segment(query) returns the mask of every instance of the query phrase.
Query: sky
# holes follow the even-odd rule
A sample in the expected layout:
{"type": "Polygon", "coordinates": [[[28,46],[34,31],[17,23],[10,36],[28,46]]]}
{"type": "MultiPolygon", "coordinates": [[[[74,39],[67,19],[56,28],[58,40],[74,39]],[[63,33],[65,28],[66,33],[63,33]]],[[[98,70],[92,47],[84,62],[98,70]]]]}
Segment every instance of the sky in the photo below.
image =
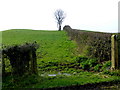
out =
{"type": "Polygon", "coordinates": [[[71,28],[84,30],[88,30],[104,32],[118,32],[118,1],[120,1],[120,0],[1,0],[0,3],[0,31],[4,30],[13,29],[25,29],[44,30],[57,30],[57,24],[54,16],[54,12],[58,9],[62,9],[66,14],[66,17],[62,25],[63,28],[66,25],[70,25],[71,27],[71,28]]]}

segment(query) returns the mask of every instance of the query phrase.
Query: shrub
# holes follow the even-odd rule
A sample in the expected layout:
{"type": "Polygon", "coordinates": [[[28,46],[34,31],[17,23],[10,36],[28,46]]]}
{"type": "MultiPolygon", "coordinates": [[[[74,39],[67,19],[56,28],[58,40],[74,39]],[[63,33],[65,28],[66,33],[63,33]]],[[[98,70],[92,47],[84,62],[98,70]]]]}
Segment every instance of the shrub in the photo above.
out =
{"type": "MultiPolygon", "coordinates": [[[[10,60],[10,62],[12,69],[12,74],[15,75],[21,76],[25,74],[24,73],[28,72],[37,73],[37,67],[36,54],[36,50],[38,47],[39,46],[35,43],[37,42],[33,43],[27,43],[23,45],[19,45],[9,46],[5,48],[4,47],[2,51],[3,63],[4,61],[3,66],[3,70],[5,70],[5,61],[4,59],[6,58],[10,60]],[[29,62],[30,60],[30,64],[29,62]]],[[[5,71],[3,71],[4,73],[5,75],[5,71]]]]}
{"type": "Polygon", "coordinates": [[[82,68],[82,69],[87,70],[91,70],[93,66],[94,67],[96,64],[97,66],[97,60],[95,59],[88,59],[86,60],[81,62],[80,64],[82,68]]]}
{"type": "Polygon", "coordinates": [[[96,64],[98,65],[94,66],[94,71],[100,71],[100,70],[102,66],[102,64],[96,64]]]}
{"type": "Polygon", "coordinates": [[[81,63],[81,65],[82,69],[86,70],[90,70],[90,65],[86,62],[85,62],[81,63]]]}
{"type": "Polygon", "coordinates": [[[105,70],[104,69],[103,74],[108,74],[112,76],[120,76],[120,70],[111,71],[109,70],[105,70]]]}
{"type": "Polygon", "coordinates": [[[108,61],[104,62],[102,67],[102,71],[107,70],[109,70],[111,66],[111,61],[108,61]]]}
{"type": "Polygon", "coordinates": [[[88,58],[83,56],[78,56],[80,57],[76,57],[77,64],[78,63],[80,63],[84,61],[88,60],[88,58]]]}

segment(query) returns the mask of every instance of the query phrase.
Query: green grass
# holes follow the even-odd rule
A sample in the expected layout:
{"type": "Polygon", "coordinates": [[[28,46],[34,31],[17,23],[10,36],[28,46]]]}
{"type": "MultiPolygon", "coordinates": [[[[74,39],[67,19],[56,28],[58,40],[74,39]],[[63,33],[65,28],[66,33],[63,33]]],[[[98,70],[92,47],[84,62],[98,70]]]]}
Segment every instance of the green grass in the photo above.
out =
{"type": "Polygon", "coordinates": [[[40,46],[39,50],[37,51],[42,52],[43,52],[42,55],[43,53],[51,56],[52,55],[56,56],[57,55],[62,54],[61,56],[70,50],[74,47],[74,44],[70,41],[68,39],[65,32],[61,31],[62,32],[52,31],[43,31],[27,30],[7,30],[9,31],[5,31],[2,33],[3,43],[3,44],[7,45],[20,44],[27,42],[32,42],[37,41],[37,42],[40,46]]]}
{"type": "Polygon", "coordinates": [[[60,87],[69,86],[80,85],[91,84],[95,84],[105,82],[110,82],[114,81],[112,82],[116,81],[120,82],[120,77],[118,76],[113,76],[100,73],[96,73],[84,71],[80,71],[80,72],[75,74],[71,74],[71,76],[60,75],[54,76],[56,77],[52,76],[51,77],[47,76],[37,76],[35,80],[34,76],[30,76],[23,78],[20,79],[19,84],[17,81],[17,85],[15,82],[14,86],[11,82],[12,82],[12,78],[11,80],[9,76],[7,79],[8,81],[9,79],[9,83],[7,84],[2,84],[5,85],[10,88],[21,88],[19,87],[24,88],[22,87],[27,88],[49,88],[60,87]]]}
{"type": "MultiPolygon", "coordinates": [[[[39,88],[46,88],[55,87],[66,86],[77,85],[81,85],[89,83],[95,83],[102,82],[106,81],[119,80],[118,76],[115,76],[105,75],[106,79],[105,77],[104,79],[104,74],[98,74],[84,71],[79,69],[80,63],[81,62],[78,62],[80,60],[79,55],[76,50],[77,46],[75,42],[70,40],[69,39],[64,31],[51,31],[33,30],[29,30],[16,29],[12,30],[2,31],[2,43],[7,46],[12,45],[19,44],[17,45],[22,44],[26,42],[32,42],[36,41],[40,46],[38,50],[37,51],[37,61],[39,74],[44,73],[59,73],[57,72],[65,73],[63,72],[72,74],[73,75],[69,76],[60,75],[55,77],[44,77],[38,76],[37,78],[37,82],[35,79],[35,82],[33,77],[29,77],[24,80],[21,79],[20,83],[17,87],[17,84],[16,87],[39,88]],[[77,58],[79,58],[79,59],[77,62],[77,58]],[[77,68],[74,67],[77,66],[77,68]],[[31,83],[28,82],[31,81],[31,83]],[[72,73],[77,73],[75,74],[72,73]]],[[[11,83],[12,81],[10,77],[9,78],[8,76],[9,80],[2,84],[6,87],[12,86],[11,83]]],[[[9,71],[10,67],[9,67],[5,69],[8,71],[9,71]]],[[[91,63],[93,62],[84,62],[87,64],[91,63]]],[[[10,61],[6,61],[7,64],[10,61]]],[[[83,60],[82,58],[81,60],[83,60]]]]}
{"type": "MultiPolygon", "coordinates": [[[[50,64],[52,65],[51,63],[55,62],[55,63],[59,64],[63,62],[69,62],[73,60],[75,55],[74,55],[76,44],[71,41],[70,41],[66,35],[66,32],[62,31],[61,32],[55,31],[44,31],[38,30],[40,31],[36,30],[7,30],[9,31],[4,31],[2,32],[3,44],[7,46],[9,45],[22,44],[26,42],[32,42],[37,41],[37,42],[40,46],[38,50],[37,49],[38,68],[40,69],[45,67],[43,66],[49,66],[50,64]],[[44,64],[41,64],[42,63],[44,64]]],[[[55,68],[54,66],[53,68],[55,68]]]]}
{"type": "Polygon", "coordinates": [[[92,73],[80,72],[82,73],[80,73],[77,75],[70,76],[64,77],[66,76],[62,77],[58,77],[50,79],[48,78],[41,83],[36,84],[35,87],[33,84],[34,87],[41,88],[45,88],[60,87],[67,86],[78,85],[82,85],[90,83],[93,84],[107,81],[108,82],[109,81],[118,80],[119,77],[111,76],[113,77],[105,78],[101,76],[103,75],[95,75],[92,73]],[[40,84],[42,85],[39,85],[40,84]]]}

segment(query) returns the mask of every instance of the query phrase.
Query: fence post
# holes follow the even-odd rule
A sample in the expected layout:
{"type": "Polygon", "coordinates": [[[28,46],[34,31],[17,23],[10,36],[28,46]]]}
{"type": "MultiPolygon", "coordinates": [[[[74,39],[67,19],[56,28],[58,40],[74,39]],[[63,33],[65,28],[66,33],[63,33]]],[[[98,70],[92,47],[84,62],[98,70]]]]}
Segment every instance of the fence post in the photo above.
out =
{"type": "Polygon", "coordinates": [[[118,48],[117,39],[117,35],[112,35],[111,38],[111,69],[113,70],[118,69],[118,48]]]}
{"type": "Polygon", "coordinates": [[[33,74],[37,74],[37,62],[36,55],[36,51],[32,50],[34,51],[31,51],[30,56],[30,60],[31,66],[30,64],[31,73],[33,74]]]}

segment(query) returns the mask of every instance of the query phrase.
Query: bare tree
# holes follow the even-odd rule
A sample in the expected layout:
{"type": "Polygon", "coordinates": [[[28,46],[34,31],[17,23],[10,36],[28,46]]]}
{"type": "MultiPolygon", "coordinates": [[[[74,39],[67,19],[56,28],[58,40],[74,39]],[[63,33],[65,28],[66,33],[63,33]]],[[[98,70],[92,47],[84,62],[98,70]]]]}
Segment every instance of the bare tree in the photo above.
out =
{"type": "Polygon", "coordinates": [[[59,9],[57,10],[56,10],[54,14],[55,16],[56,22],[57,20],[58,31],[61,31],[61,27],[62,23],[65,18],[65,14],[63,10],[59,9]]]}

